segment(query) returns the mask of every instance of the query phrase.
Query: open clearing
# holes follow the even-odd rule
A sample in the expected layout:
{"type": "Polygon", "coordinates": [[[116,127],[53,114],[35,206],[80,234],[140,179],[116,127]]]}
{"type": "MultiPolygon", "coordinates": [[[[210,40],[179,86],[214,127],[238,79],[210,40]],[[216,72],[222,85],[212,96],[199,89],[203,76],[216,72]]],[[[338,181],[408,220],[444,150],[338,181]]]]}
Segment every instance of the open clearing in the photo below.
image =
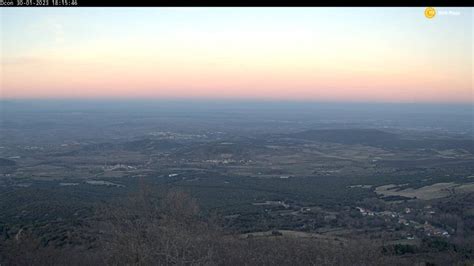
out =
{"type": "Polygon", "coordinates": [[[271,231],[255,232],[243,234],[240,234],[241,238],[258,237],[275,237],[279,236],[295,238],[309,238],[322,240],[327,241],[345,242],[347,240],[340,237],[337,237],[315,233],[297,231],[289,230],[276,230],[277,234],[276,235],[271,231]]]}
{"type": "Polygon", "coordinates": [[[465,193],[474,192],[474,183],[463,184],[459,184],[452,182],[447,183],[438,183],[416,189],[410,188],[399,190],[399,186],[392,184],[388,185],[380,186],[375,189],[375,192],[384,196],[401,196],[411,198],[415,198],[423,200],[429,200],[433,199],[446,197],[458,193],[465,193]]]}

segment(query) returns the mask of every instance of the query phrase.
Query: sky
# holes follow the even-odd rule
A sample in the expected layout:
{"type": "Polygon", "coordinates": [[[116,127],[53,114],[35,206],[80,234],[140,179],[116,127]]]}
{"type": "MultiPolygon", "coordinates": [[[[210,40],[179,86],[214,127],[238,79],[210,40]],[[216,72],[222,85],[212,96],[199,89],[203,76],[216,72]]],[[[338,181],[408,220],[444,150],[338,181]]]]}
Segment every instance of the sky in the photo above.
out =
{"type": "Polygon", "coordinates": [[[437,8],[437,14],[432,20],[424,17],[424,8],[276,8],[0,8],[1,87],[0,99],[230,99],[365,102],[383,102],[474,103],[473,80],[473,8],[437,8]]]}

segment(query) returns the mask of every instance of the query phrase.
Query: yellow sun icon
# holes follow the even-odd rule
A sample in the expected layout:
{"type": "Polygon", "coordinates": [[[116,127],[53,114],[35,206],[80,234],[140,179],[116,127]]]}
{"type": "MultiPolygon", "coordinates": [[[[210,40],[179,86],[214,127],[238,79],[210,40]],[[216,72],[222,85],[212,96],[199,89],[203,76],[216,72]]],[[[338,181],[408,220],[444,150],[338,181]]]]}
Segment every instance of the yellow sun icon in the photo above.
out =
{"type": "Polygon", "coordinates": [[[424,15],[425,13],[425,16],[429,19],[433,19],[431,18],[435,17],[436,13],[436,10],[432,7],[427,7],[425,10],[424,15]]]}

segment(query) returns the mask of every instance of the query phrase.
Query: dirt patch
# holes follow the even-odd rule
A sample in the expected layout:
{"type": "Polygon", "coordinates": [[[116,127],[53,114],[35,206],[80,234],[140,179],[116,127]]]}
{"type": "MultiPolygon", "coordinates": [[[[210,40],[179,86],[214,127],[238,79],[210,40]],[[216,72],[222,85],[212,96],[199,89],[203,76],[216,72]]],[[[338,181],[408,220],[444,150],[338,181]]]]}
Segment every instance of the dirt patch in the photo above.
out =
{"type": "Polygon", "coordinates": [[[446,197],[457,193],[459,194],[473,192],[474,190],[474,183],[463,184],[459,184],[452,182],[447,183],[438,183],[431,185],[423,187],[417,189],[411,188],[400,190],[399,186],[392,184],[388,185],[380,186],[375,189],[375,192],[384,196],[399,196],[411,198],[415,198],[423,200],[429,200],[433,199],[446,197]]]}
{"type": "Polygon", "coordinates": [[[240,235],[241,238],[258,237],[279,237],[302,238],[306,238],[317,239],[327,241],[345,242],[348,240],[338,237],[337,237],[315,233],[297,231],[289,230],[276,230],[274,231],[254,232],[240,235]]]}

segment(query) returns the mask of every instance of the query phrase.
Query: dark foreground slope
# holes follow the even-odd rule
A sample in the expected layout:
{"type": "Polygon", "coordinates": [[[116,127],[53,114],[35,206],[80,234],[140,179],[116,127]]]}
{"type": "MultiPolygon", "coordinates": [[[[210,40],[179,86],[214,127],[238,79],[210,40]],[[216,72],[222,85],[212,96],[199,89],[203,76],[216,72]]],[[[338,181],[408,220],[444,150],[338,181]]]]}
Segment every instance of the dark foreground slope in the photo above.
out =
{"type": "Polygon", "coordinates": [[[196,200],[182,191],[173,191],[166,194],[159,202],[146,186],[137,194],[124,201],[102,206],[87,226],[97,235],[97,241],[91,246],[65,245],[59,246],[53,241],[45,242],[27,230],[22,230],[14,237],[0,242],[0,264],[5,265],[218,265],[411,265],[435,260],[440,265],[470,262],[466,258],[451,252],[449,256],[428,252],[428,259],[422,256],[410,257],[412,250],[408,250],[402,245],[384,245],[378,241],[318,238],[319,237],[284,236],[277,230],[266,236],[245,237],[223,230],[219,225],[221,220],[216,216],[203,217],[196,200]]]}

